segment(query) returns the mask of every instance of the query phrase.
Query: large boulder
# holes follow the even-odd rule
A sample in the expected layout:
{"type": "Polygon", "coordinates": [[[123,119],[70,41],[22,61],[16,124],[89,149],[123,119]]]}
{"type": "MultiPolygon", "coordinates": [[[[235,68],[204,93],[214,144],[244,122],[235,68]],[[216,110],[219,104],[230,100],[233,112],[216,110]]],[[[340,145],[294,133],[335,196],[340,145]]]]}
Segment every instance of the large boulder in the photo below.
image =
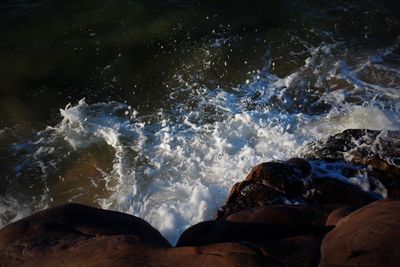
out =
{"type": "Polygon", "coordinates": [[[39,212],[9,225],[4,228],[0,231],[0,262],[6,263],[11,266],[23,264],[39,258],[54,254],[74,251],[77,247],[84,248],[88,253],[92,250],[96,250],[95,245],[100,243],[103,247],[108,245],[119,246],[125,246],[135,244],[164,248],[170,247],[169,243],[166,241],[158,231],[145,221],[139,218],[118,212],[103,210],[78,204],[67,204],[58,207],[39,212]]]}
{"type": "Polygon", "coordinates": [[[244,210],[276,204],[283,204],[288,202],[285,194],[265,185],[264,184],[245,180],[245,181],[237,183],[232,187],[225,203],[223,207],[218,210],[216,218],[219,219],[223,218],[237,212],[244,210]]]}
{"type": "Polygon", "coordinates": [[[398,252],[398,248],[400,237],[400,201],[389,201],[377,201],[358,210],[343,218],[340,222],[323,240],[321,248],[321,256],[320,267],[333,266],[400,266],[400,255],[398,252]]]}
{"type": "Polygon", "coordinates": [[[254,167],[245,179],[247,181],[251,181],[263,184],[278,191],[283,193],[289,197],[296,197],[305,193],[307,189],[307,178],[311,173],[311,167],[307,161],[299,158],[292,158],[285,162],[270,162],[262,163],[254,167]]]}
{"type": "Polygon", "coordinates": [[[233,186],[224,205],[217,214],[217,218],[225,217],[238,211],[260,207],[272,204],[281,204],[286,203],[290,200],[299,201],[307,192],[308,188],[309,176],[311,173],[311,168],[308,162],[299,158],[295,158],[284,162],[270,162],[262,163],[254,167],[245,179],[245,180],[233,186]]]}

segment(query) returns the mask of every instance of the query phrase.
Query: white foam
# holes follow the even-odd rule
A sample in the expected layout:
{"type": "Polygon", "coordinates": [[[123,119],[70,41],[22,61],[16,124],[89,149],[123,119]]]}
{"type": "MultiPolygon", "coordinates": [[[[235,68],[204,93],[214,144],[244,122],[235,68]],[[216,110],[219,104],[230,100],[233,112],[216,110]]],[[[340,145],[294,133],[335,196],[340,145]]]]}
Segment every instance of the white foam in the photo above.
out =
{"type": "Polygon", "coordinates": [[[24,203],[12,197],[5,197],[1,196],[0,199],[0,229],[9,223],[17,221],[29,215],[36,210],[43,209],[49,207],[41,201],[37,199],[33,199],[34,203],[34,208],[31,202],[26,202],[24,203]]]}
{"type": "Polygon", "coordinates": [[[111,198],[102,200],[103,207],[111,208],[137,215],[148,220],[174,243],[179,233],[192,224],[203,220],[210,219],[215,215],[217,208],[221,206],[231,185],[242,179],[252,166],[262,161],[287,158],[295,154],[295,149],[301,145],[293,134],[286,132],[288,121],[286,114],[281,118],[264,111],[233,112],[241,102],[239,98],[221,91],[211,95],[207,103],[214,102],[223,113],[223,120],[202,124],[191,121],[191,115],[201,112],[201,108],[177,119],[182,123],[171,124],[175,119],[163,120],[152,125],[146,124],[103,112],[115,108],[116,103],[106,103],[89,105],[82,101],[76,106],[69,106],[62,111],[63,119],[60,125],[52,130],[65,136],[65,140],[75,149],[97,142],[104,142],[116,149],[114,170],[118,183],[111,198]]]}
{"type": "MultiPolygon", "coordinates": [[[[134,126],[137,122],[123,122],[117,117],[115,122],[105,128],[103,115],[99,117],[93,116],[77,126],[84,134],[81,138],[98,142],[102,140],[116,149],[116,158],[115,169],[120,183],[113,189],[115,193],[111,198],[102,200],[103,206],[137,215],[147,220],[163,233],[170,241],[175,242],[180,232],[194,223],[213,218],[218,207],[222,205],[229,189],[234,183],[242,179],[252,166],[263,161],[289,158],[296,155],[297,150],[308,140],[339,132],[348,128],[390,128],[397,123],[394,117],[387,116],[385,112],[373,107],[350,106],[348,111],[333,112],[316,117],[293,114],[277,113],[269,110],[255,111],[242,111],[237,107],[241,105],[241,99],[221,91],[217,94],[213,93],[207,103],[215,102],[221,105],[221,100],[229,99],[222,108],[224,119],[210,123],[200,124],[190,120],[190,116],[201,110],[182,115],[181,123],[175,123],[176,119],[163,120],[153,125],[134,126]],[[129,156],[127,145],[140,156],[129,156]],[[125,146],[120,144],[121,135],[127,138],[125,146]],[[146,164],[138,165],[137,161],[144,156],[146,164]],[[125,127],[121,131],[120,125],[130,125],[125,127]],[[129,129],[130,138],[124,130],[129,129]],[[141,138],[141,142],[136,141],[141,138]]],[[[65,110],[64,114],[69,117],[69,109],[76,115],[76,110],[81,109],[82,114],[77,117],[82,119],[86,109],[91,109],[91,106],[83,103],[65,110]]],[[[69,130],[67,140],[75,145],[79,143],[75,139],[77,130],[69,130]]],[[[105,121],[114,120],[113,115],[105,121]]],[[[69,119],[69,123],[74,123],[69,119]]]]}
{"type": "Polygon", "coordinates": [[[320,138],[339,133],[347,129],[365,129],[380,130],[384,129],[389,130],[400,130],[400,120],[398,115],[394,112],[383,110],[373,106],[357,106],[349,105],[344,108],[333,109],[328,113],[321,116],[312,117],[300,115],[298,120],[302,122],[298,126],[303,134],[320,138]]]}

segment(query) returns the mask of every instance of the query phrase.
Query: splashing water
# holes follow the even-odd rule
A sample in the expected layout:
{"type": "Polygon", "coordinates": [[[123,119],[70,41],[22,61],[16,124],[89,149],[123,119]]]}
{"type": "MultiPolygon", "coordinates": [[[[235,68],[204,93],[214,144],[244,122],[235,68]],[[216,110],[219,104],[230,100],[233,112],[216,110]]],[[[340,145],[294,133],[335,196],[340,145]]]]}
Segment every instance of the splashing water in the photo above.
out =
{"type": "MultiPolygon", "coordinates": [[[[210,50],[226,46],[235,38],[228,36],[209,43],[197,51],[200,64],[195,66],[185,65],[173,75],[173,80],[169,86],[170,93],[163,106],[155,112],[142,112],[127,104],[111,101],[89,103],[83,99],[60,110],[62,120],[55,126],[50,126],[28,138],[20,138],[5,148],[15,162],[10,170],[9,185],[0,197],[0,226],[25,216],[36,210],[68,201],[78,201],[135,215],[146,219],[174,244],[181,232],[194,223],[213,218],[218,208],[222,206],[228,191],[235,182],[242,180],[254,165],[264,161],[283,160],[296,156],[305,143],[351,128],[387,129],[400,130],[400,57],[399,53],[400,37],[389,46],[366,51],[356,49],[341,41],[323,42],[319,46],[305,45],[304,53],[308,55],[303,64],[294,71],[281,77],[273,72],[274,60],[271,49],[266,52],[263,68],[249,73],[243,83],[236,86],[214,86],[201,82],[205,68],[211,68],[210,50]],[[196,71],[198,65],[204,66],[196,71]]],[[[13,140],[13,128],[5,128],[0,131],[0,138],[13,140]]],[[[351,178],[353,183],[363,185],[363,176],[351,178]]]]}

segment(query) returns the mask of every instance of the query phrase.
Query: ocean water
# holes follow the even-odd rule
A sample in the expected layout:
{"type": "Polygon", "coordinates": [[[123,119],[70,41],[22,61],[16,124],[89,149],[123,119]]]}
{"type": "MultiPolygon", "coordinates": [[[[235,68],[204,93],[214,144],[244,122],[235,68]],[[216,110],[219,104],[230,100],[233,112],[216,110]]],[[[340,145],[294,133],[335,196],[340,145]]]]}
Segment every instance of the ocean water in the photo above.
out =
{"type": "MultiPolygon", "coordinates": [[[[128,213],[146,219],[173,244],[186,228],[198,222],[214,218],[218,208],[222,206],[229,190],[234,183],[243,179],[254,164],[272,160],[285,160],[297,155],[306,143],[351,128],[400,130],[400,10],[394,1],[217,1],[92,1],[81,1],[6,1],[0,5],[0,112],[0,227],[44,208],[68,202],[77,202],[128,213]]],[[[365,175],[361,174],[349,180],[368,191],[365,175]]],[[[328,167],[314,164],[315,172],[328,167]]],[[[381,187],[379,193],[384,196],[386,190],[381,187]]]]}

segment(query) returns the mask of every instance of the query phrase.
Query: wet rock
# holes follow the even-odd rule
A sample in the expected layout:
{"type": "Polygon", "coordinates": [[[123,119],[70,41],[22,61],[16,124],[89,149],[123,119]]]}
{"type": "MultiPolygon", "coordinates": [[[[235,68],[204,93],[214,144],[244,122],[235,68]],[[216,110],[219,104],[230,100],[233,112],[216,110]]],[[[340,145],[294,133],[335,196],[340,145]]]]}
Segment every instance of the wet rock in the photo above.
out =
{"type": "Polygon", "coordinates": [[[352,213],[341,221],[323,240],[321,248],[321,258],[320,267],[331,266],[400,266],[400,255],[398,252],[398,244],[400,236],[400,201],[377,201],[358,210],[352,213]]]}
{"type": "Polygon", "coordinates": [[[340,221],[342,219],[350,214],[359,208],[360,207],[354,206],[345,206],[338,208],[331,212],[328,217],[326,221],[325,225],[330,226],[336,226],[340,221]]]}
{"type": "Polygon", "coordinates": [[[231,214],[242,210],[274,204],[287,203],[289,199],[302,199],[307,190],[309,176],[311,172],[311,168],[308,162],[299,158],[295,158],[284,162],[268,162],[260,164],[254,167],[243,182],[238,183],[233,186],[230,192],[225,204],[218,213],[217,218],[225,217],[231,214]]]}
{"type": "Polygon", "coordinates": [[[380,196],[364,191],[358,187],[354,185],[337,179],[329,178],[317,178],[313,180],[313,186],[314,190],[312,198],[313,201],[319,204],[341,204],[362,206],[370,203],[379,199],[380,196]]]}
{"type": "Polygon", "coordinates": [[[250,181],[260,183],[265,185],[278,191],[283,193],[289,197],[295,197],[303,194],[306,190],[306,183],[305,179],[311,172],[311,167],[308,162],[302,159],[297,158],[293,158],[285,162],[270,162],[262,163],[254,167],[245,179],[246,181],[250,181]]]}
{"type": "Polygon", "coordinates": [[[340,133],[328,137],[325,139],[321,139],[314,142],[309,143],[303,149],[301,153],[302,157],[308,160],[322,159],[328,161],[335,161],[344,160],[346,156],[346,152],[352,151],[358,146],[360,141],[364,143],[366,142],[371,143],[371,141],[376,139],[380,131],[360,129],[348,129],[340,133]]]}
{"type": "Polygon", "coordinates": [[[261,183],[250,181],[244,181],[234,185],[231,190],[224,206],[218,211],[217,218],[218,219],[225,217],[236,212],[257,207],[262,207],[267,205],[276,204],[282,204],[287,202],[285,194],[267,186],[261,183]]]}
{"type": "Polygon", "coordinates": [[[67,250],[73,250],[79,243],[79,247],[84,247],[89,250],[96,249],[90,244],[112,244],[116,246],[123,246],[135,244],[165,248],[170,247],[169,243],[164,239],[158,231],[142,219],[122,213],[104,210],[99,209],[77,204],[68,204],[37,213],[7,226],[0,231],[0,262],[6,262],[11,266],[24,264],[38,257],[67,250]]]}
{"type": "Polygon", "coordinates": [[[309,144],[304,147],[301,153],[302,157],[308,160],[317,160],[322,159],[330,162],[343,160],[353,164],[365,166],[365,171],[367,171],[369,176],[377,179],[388,189],[388,197],[393,198],[400,198],[400,166],[400,131],[381,131],[361,129],[348,129],[343,132],[309,144]]]}

